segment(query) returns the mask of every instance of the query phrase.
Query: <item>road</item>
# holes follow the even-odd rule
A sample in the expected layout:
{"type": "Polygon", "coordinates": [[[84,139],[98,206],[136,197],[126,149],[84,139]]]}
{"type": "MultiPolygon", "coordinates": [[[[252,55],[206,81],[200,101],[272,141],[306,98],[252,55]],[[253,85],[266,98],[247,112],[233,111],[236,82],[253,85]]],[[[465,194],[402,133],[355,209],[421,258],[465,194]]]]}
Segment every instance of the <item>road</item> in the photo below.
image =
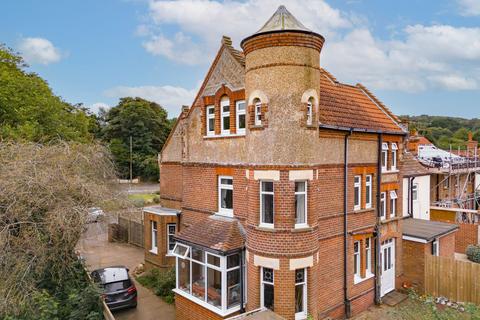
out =
{"type": "Polygon", "coordinates": [[[145,194],[154,193],[158,191],[159,191],[159,183],[141,183],[137,184],[120,184],[121,189],[124,190],[129,194],[145,194]]]}
{"type": "MultiPolygon", "coordinates": [[[[143,262],[144,258],[143,249],[131,245],[120,243],[109,243],[107,240],[107,228],[106,223],[99,222],[90,224],[88,228],[77,245],[77,249],[86,260],[87,266],[89,270],[93,270],[97,268],[118,265],[123,265],[133,271],[138,264],[143,262]]],[[[144,287],[134,280],[138,293],[138,303],[137,308],[118,311],[114,313],[115,318],[119,320],[152,320],[156,319],[171,320],[175,320],[175,309],[173,305],[169,305],[151,291],[144,287]]]]}

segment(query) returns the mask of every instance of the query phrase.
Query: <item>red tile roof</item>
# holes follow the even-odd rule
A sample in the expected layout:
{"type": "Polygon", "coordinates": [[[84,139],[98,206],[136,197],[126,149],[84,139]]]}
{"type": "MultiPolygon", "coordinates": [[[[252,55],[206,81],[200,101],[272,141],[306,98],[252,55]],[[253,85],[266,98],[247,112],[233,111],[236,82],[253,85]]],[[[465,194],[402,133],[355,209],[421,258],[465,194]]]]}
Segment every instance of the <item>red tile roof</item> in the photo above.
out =
{"type": "Polygon", "coordinates": [[[188,244],[194,244],[217,251],[224,252],[224,253],[243,248],[245,243],[245,232],[241,224],[237,219],[233,218],[224,217],[216,215],[210,215],[209,217],[197,222],[193,225],[180,231],[175,237],[181,242],[185,242],[188,244]]]}
{"type": "Polygon", "coordinates": [[[335,127],[350,128],[397,133],[405,133],[405,130],[399,125],[400,121],[395,115],[361,84],[354,86],[340,83],[329,73],[323,69],[321,71],[319,109],[319,119],[321,124],[335,127]]]}
{"type": "Polygon", "coordinates": [[[430,173],[427,168],[422,165],[411,153],[404,153],[403,155],[403,159],[401,171],[404,177],[411,177],[418,176],[429,175],[430,173]]]}

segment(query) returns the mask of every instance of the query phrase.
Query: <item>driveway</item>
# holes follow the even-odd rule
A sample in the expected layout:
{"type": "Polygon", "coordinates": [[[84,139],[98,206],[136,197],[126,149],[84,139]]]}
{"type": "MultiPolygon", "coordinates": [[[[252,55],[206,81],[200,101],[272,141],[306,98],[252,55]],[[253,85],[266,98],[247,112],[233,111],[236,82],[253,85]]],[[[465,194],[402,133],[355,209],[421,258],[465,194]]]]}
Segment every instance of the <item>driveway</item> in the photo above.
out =
{"type": "MultiPolygon", "coordinates": [[[[87,230],[82,237],[77,246],[82,256],[86,259],[86,263],[89,270],[93,270],[97,268],[118,265],[124,265],[133,272],[136,266],[144,261],[144,254],[143,249],[131,245],[120,243],[109,243],[107,240],[107,228],[106,223],[99,222],[90,224],[87,230]]],[[[130,309],[118,311],[114,313],[115,318],[119,320],[152,320],[156,319],[169,320],[175,319],[175,307],[166,303],[151,291],[141,285],[134,279],[138,294],[138,304],[136,309],[130,309]]]]}

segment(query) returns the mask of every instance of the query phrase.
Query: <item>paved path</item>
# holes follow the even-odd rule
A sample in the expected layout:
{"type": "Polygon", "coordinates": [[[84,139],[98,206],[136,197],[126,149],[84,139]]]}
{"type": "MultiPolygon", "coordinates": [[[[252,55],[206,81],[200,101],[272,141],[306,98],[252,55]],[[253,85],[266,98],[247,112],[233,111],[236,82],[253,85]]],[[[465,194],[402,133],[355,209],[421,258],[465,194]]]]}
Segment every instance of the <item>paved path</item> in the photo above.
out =
{"type": "MultiPolygon", "coordinates": [[[[144,261],[144,254],[143,249],[127,244],[107,242],[106,223],[92,223],[84,234],[77,247],[86,261],[89,270],[93,270],[100,267],[119,265],[123,265],[133,271],[136,266],[144,261]]],[[[138,305],[136,309],[130,309],[118,311],[114,313],[115,318],[119,320],[152,320],[156,319],[167,320],[171,320],[175,319],[175,311],[174,306],[166,303],[160,298],[134,280],[138,291],[138,305]]]]}

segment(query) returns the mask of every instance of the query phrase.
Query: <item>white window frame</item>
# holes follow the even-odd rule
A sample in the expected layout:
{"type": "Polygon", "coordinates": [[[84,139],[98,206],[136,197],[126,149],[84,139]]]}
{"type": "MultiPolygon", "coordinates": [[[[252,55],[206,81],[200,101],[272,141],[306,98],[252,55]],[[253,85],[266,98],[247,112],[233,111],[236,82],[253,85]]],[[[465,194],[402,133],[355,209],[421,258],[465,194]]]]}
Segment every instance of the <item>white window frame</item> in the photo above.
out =
{"type": "Polygon", "coordinates": [[[157,254],[158,254],[158,222],[154,220],[151,220],[151,248],[150,253],[157,254]],[[154,240],[155,238],[155,242],[154,240]]]}
{"type": "Polygon", "coordinates": [[[264,267],[261,267],[260,270],[260,277],[261,287],[260,285],[261,293],[261,307],[264,308],[264,284],[272,285],[275,288],[274,282],[275,284],[275,270],[272,268],[266,268],[272,270],[273,280],[273,282],[264,281],[263,276],[264,267]]]}
{"type": "Polygon", "coordinates": [[[190,247],[185,245],[178,242],[175,245],[174,249],[172,251],[172,255],[173,255],[181,259],[187,259],[188,254],[189,256],[190,247]],[[182,247],[186,249],[184,255],[177,254],[175,251],[176,251],[177,247],[182,247]]]}
{"type": "Polygon", "coordinates": [[[220,102],[221,123],[221,134],[224,135],[229,135],[230,133],[230,125],[228,129],[229,130],[224,130],[224,119],[228,117],[229,119],[230,117],[230,99],[227,97],[223,97],[220,102]],[[229,107],[229,111],[227,112],[224,111],[223,107],[224,107],[227,106],[229,107]]]}
{"type": "Polygon", "coordinates": [[[260,180],[259,183],[260,183],[259,187],[260,195],[260,227],[270,228],[274,228],[275,214],[275,185],[273,181],[271,180],[260,180]],[[263,196],[264,194],[269,195],[273,195],[273,218],[272,216],[273,223],[269,223],[263,222],[264,213],[263,210],[263,196]],[[272,192],[268,191],[264,191],[262,190],[262,186],[264,182],[271,182],[273,187],[273,191],[272,192]]]}
{"type": "Polygon", "coordinates": [[[215,135],[215,106],[213,105],[211,105],[206,107],[206,114],[207,118],[206,123],[206,132],[207,136],[211,136],[215,135]],[[213,126],[211,129],[210,126],[210,119],[213,119],[213,126]],[[210,113],[210,110],[213,110],[213,113],[210,113]]]}
{"type": "Polygon", "coordinates": [[[167,223],[166,226],[166,234],[167,238],[166,239],[166,243],[167,255],[171,256],[172,254],[173,248],[172,250],[168,249],[170,248],[170,236],[176,234],[177,227],[176,223],[167,223]],[[170,226],[174,226],[175,230],[176,231],[172,234],[169,229],[170,226]]]}
{"type": "Polygon", "coordinates": [[[307,197],[308,191],[307,193],[308,184],[306,180],[302,180],[304,181],[295,181],[295,185],[297,183],[304,183],[305,186],[304,191],[298,191],[300,192],[295,191],[295,200],[297,195],[304,195],[304,204],[305,218],[304,216],[305,222],[301,223],[297,223],[296,220],[297,220],[296,213],[297,213],[296,210],[297,208],[295,206],[295,228],[303,228],[308,227],[308,220],[307,216],[308,210],[307,201],[307,197]]]}
{"type": "MultiPolygon", "coordinates": [[[[302,285],[303,287],[303,311],[296,313],[295,314],[295,320],[301,320],[306,319],[308,314],[307,311],[308,310],[307,305],[308,300],[307,297],[308,292],[307,287],[307,268],[303,268],[304,274],[304,280],[305,281],[297,283],[295,280],[295,290],[297,288],[296,287],[302,285]]],[[[294,271],[296,273],[298,269],[294,271]]],[[[295,298],[297,297],[294,294],[295,298]]]]}
{"type": "Polygon", "coordinates": [[[353,250],[354,248],[354,258],[353,256],[354,262],[354,278],[357,280],[354,282],[359,282],[357,281],[361,279],[361,242],[359,241],[354,241],[353,250]],[[357,248],[359,249],[357,250],[355,250],[355,244],[358,244],[357,248]],[[356,273],[355,270],[355,264],[357,267],[356,273]]]}
{"type": "Polygon", "coordinates": [[[233,177],[229,176],[218,176],[218,211],[217,213],[224,216],[233,217],[233,177]],[[232,209],[224,208],[222,208],[221,203],[221,193],[222,189],[228,190],[232,190],[232,209]],[[228,179],[232,181],[232,185],[226,184],[222,184],[221,181],[223,179],[228,179]]]}
{"type": "MultiPolygon", "coordinates": [[[[182,256],[175,254],[176,258],[176,288],[172,291],[192,301],[197,304],[222,316],[225,316],[231,314],[240,310],[240,305],[233,306],[229,310],[227,307],[227,272],[240,268],[242,264],[243,254],[237,253],[240,255],[239,266],[237,266],[227,269],[227,260],[228,256],[222,256],[203,250],[203,256],[204,262],[198,261],[187,254],[191,251],[191,247],[181,244],[180,245],[187,248],[186,254],[182,256]],[[217,307],[210,304],[206,301],[208,289],[208,268],[221,272],[221,281],[222,285],[221,296],[221,306],[217,307]],[[203,266],[205,279],[205,291],[204,300],[191,294],[192,286],[192,263],[194,262],[203,266]],[[184,260],[189,263],[190,273],[190,293],[184,291],[179,288],[179,276],[178,272],[179,258],[184,260]],[[219,258],[220,265],[218,266],[208,263],[208,257],[211,256],[219,258]]],[[[246,290],[244,289],[244,294],[246,294],[246,290]]],[[[244,307],[246,301],[244,299],[244,307]]],[[[246,288],[245,283],[244,288],[246,288]]]]}
{"type": "Polygon", "coordinates": [[[433,242],[432,243],[432,255],[435,256],[439,256],[440,252],[440,245],[439,238],[435,238],[433,242]]]}
{"type": "Polygon", "coordinates": [[[398,198],[397,194],[395,190],[391,190],[389,193],[390,205],[390,218],[392,218],[396,216],[397,214],[397,198],[398,198]]]}
{"type": "Polygon", "coordinates": [[[398,147],[396,143],[393,143],[391,144],[392,156],[391,171],[396,171],[397,169],[397,153],[398,147]]]}
{"type": "Polygon", "coordinates": [[[416,183],[412,185],[412,192],[411,190],[412,201],[418,201],[419,184],[417,183],[416,183]]]}
{"type": "Polygon", "coordinates": [[[388,147],[388,143],[382,143],[382,155],[381,153],[382,164],[381,168],[382,172],[387,172],[388,166],[388,152],[389,148],[388,147]]]}
{"type": "Polygon", "coordinates": [[[381,216],[381,219],[384,220],[386,219],[386,192],[381,192],[380,197],[380,206],[379,210],[382,212],[380,212],[381,216]],[[382,204],[383,202],[383,206],[382,204]]]}
{"type": "Polygon", "coordinates": [[[244,100],[239,100],[241,101],[236,101],[236,133],[239,134],[245,134],[247,119],[246,116],[246,104],[244,100]],[[243,128],[241,128],[239,127],[240,123],[240,116],[243,115],[244,115],[245,119],[245,127],[243,128]],[[243,110],[240,110],[239,107],[242,103],[243,105],[243,110]]]}
{"type": "Polygon", "coordinates": [[[356,176],[354,176],[354,210],[360,210],[361,208],[361,188],[362,176],[358,175],[356,176]],[[355,203],[355,194],[358,194],[358,204],[355,203]]]}
{"type": "Polygon", "coordinates": [[[260,100],[259,99],[255,99],[257,100],[254,100],[254,122],[256,126],[260,126],[262,125],[261,114],[261,106],[262,104],[260,100]]]}
{"type": "Polygon", "coordinates": [[[372,189],[373,183],[373,175],[366,175],[365,181],[366,181],[365,191],[366,195],[366,200],[365,207],[368,209],[372,208],[372,203],[373,187],[372,189]],[[367,191],[368,189],[368,193],[367,191]]]}
{"type": "Polygon", "coordinates": [[[307,103],[307,125],[312,125],[313,123],[313,109],[314,105],[313,102],[313,98],[310,98],[307,103]]]}
{"type": "Polygon", "coordinates": [[[371,270],[372,268],[372,238],[370,237],[366,238],[365,239],[365,245],[366,263],[365,267],[366,269],[366,276],[367,278],[371,276],[373,276],[373,274],[371,270]]]}

